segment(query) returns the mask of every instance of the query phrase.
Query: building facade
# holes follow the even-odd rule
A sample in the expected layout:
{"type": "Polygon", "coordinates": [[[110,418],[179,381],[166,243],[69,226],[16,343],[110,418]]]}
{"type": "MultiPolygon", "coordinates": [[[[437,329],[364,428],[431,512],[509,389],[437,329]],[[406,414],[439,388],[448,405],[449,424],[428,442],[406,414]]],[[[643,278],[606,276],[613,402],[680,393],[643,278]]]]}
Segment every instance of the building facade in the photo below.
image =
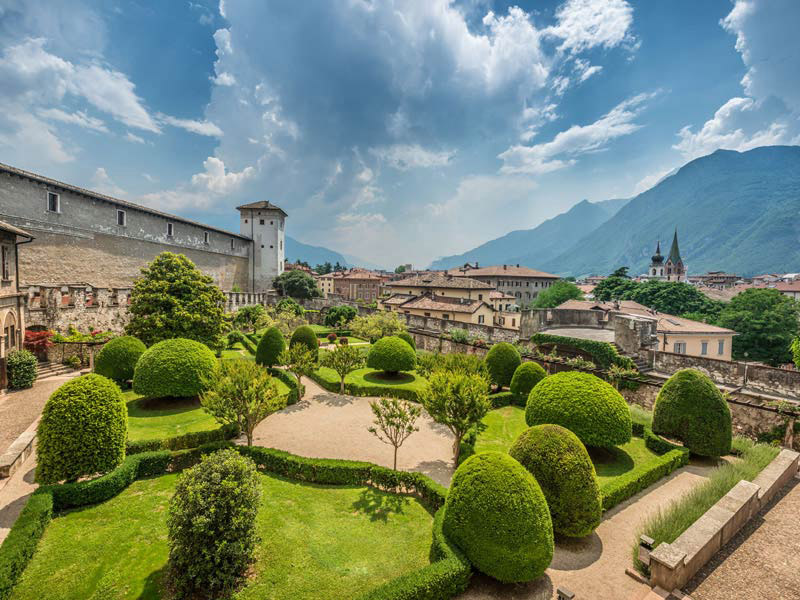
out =
{"type": "Polygon", "coordinates": [[[457,269],[448,270],[448,274],[457,277],[466,277],[483,282],[500,292],[514,297],[517,307],[525,306],[535,299],[541,291],[550,287],[555,282],[561,278],[556,275],[517,265],[502,265],[483,267],[467,264],[457,269]]]}
{"type": "Polygon", "coordinates": [[[25,317],[26,293],[20,291],[20,284],[18,252],[21,245],[30,243],[34,237],[25,231],[4,222],[0,222],[0,326],[2,326],[2,336],[0,336],[0,389],[7,387],[6,361],[9,352],[21,348],[25,329],[25,317]]]}

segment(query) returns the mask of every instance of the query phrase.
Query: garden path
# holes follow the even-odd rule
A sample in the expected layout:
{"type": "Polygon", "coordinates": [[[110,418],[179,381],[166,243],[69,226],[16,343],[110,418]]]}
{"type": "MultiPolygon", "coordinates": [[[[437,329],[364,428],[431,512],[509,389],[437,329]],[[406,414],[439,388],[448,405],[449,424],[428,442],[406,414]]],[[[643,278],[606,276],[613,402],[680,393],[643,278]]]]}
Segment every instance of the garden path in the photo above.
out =
{"type": "Polygon", "coordinates": [[[29,496],[33,493],[37,486],[34,482],[34,477],[36,464],[34,452],[23,464],[6,482],[0,490],[0,545],[7,536],[9,531],[27,502],[29,496]]]}
{"type": "MultiPolygon", "coordinates": [[[[306,457],[360,460],[392,467],[393,448],[381,442],[367,430],[374,418],[369,403],[373,398],[341,395],[327,391],[306,377],[303,381],[307,391],[300,402],[270,416],[259,424],[254,433],[254,444],[279,449],[306,457]]],[[[422,472],[443,485],[449,485],[452,474],[452,436],[446,428],[434,422],[424,411],[416,423],[420,429],[408,438],[398,452],[398,469],[422,472]]]]}

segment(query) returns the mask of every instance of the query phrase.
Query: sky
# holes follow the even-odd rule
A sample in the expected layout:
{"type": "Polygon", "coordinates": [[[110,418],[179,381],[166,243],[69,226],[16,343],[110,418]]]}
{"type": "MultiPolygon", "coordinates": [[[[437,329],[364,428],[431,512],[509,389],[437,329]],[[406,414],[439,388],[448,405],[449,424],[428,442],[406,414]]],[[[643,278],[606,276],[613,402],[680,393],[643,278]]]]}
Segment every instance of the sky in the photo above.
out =
{"type": "Polygon", "coordinates": [[[237,204],[267,199],[288,212],[287,233],[303,242],[323,246],[390,268],[406,262],[421,268],[438,256],[459,253],[513,230],[531,228],[580,201],[633,197],[685,162],[720,148],[744,150],[763,145],[800,143],[800,47],[796,31],[800,8],[798,0],[579,0],[508,2],[484,0],[244,0],[151,2],[120,0],[0,0],[0,162],[228,229],[238,230],[237,204]]]}

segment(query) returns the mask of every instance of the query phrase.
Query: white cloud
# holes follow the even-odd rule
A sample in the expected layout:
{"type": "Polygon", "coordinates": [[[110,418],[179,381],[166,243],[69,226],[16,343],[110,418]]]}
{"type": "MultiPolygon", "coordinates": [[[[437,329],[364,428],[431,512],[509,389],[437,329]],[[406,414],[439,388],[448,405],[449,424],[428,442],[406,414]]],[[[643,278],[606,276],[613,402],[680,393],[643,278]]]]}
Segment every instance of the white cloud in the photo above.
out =
{"type": "Polygon", "coordinates": [[[225,86],[232,86],[236,84],[236,80],[234,76],[227,72],[222,72],[211,78],[211,79],[216,85],[225,86]]]}
{"type": "Polygon", "coordinates": [[[161,122],[165,124],[180,128],[195,134],[212,137],[220,137],[224,134],[219,127],[213,123],[208,121],[200,121],[189,119],[182,119],[159,113],[158,117],[161,122]]]}
{"type": "Polygon", "coordinates": [[[103,167],[98,167],[93,176],[91,182],[93,190],[113,197],[124,198],[127,194],[127,192],[116,184],[111,178],[103,167]]]}
{"type": "Polygon", "coordinates": [[[103,120],[87,115],[84,111],[78,111],[74,113],[69,113],[57,108],[37,110],[38,115],[47,120],[55,121],[77,125],[84,128],[99,132],[109,132],[103,120]]]}
{"type": "Polygon", "coordinates": [[[141,137],[136,135],[129,131],[128,131],[124,137],[125,140],[135,143],[143,144],[147,142],[141,137]]]}
{"type": "Polygon", "coordinates": [[[255,174],[255,169],[249,165],[240,172],[226,171],[225,165],[223,161],[215,157],[208,157],[203,164],[205,172],[193,175],[191,179],[192,184],[205,188],[212,192],[219,194],[228,194],[238,189],[247,179],[252,178],[255,174]]]}
{"type": "Polygon", "coordinates": [[[578,79],[581,83],[585,81],[595,74],[601,72],[603,67],[598,65],[591,65],[587,60],[581,59],[576,59],[574,62],[574,70],[578,79]]]}
{"type": "Polygon", "coordinates": [[[427,168],[445,166],[449,163],[455,154],[453,150],[441,151],[434,151],[426,149],[417,144],[396,144],[396,145],[370,149],[371,153],[394,168],[403,171],[415,168],[427,168]]]}
{"type": "MultiPolygon", "coordinates": [[[[42,164],[42,161],[57,163],[65,163],[74,160],[75,156],[66,149],[58,137],[48,124],[32,115],[20,110],[0,110],[0,147],[5,147],[7,151],[14,151],[17,161],[23,164],[42,164]]],[[[0,102],[0,109],[6,108],[0,102]]]]}
{"type": "Polygon", "coordinates": [[[575,164],[577,156],[602,149],[615,138],[631,134],[642,127],[634,121],[653,94],[639,94],[621,103],[595,122],[588,125],[573,125],[568,129],[557,134],[551,141],[531,146],[515,145],[499,155],[504,164],[500,172],[510,174],[518,173],[533,174],[542,174],[568,167],[575,164]]]}
{"type": "Polygon", "coordinates": [[[147,173],[142,173],[142,175],[145,179],[146,180],[151,183],[156,183],[159,181],[158,178],[151,175],[147,173]]]}
{"type": "Polygon", "coordinates": [[[386,219],[382,213],[345,213],[338,216],[337,220],[340,224],[348,228],[359,227],[378,224],[382,224],[386,223],[386,219]]]}
{"type": "Polygon", "coordinates": [[[641,193],[653,187],[669,176],[677,172],[677,168],[669,168],[665,169],[661,169],[644,177],[639,181],[637,183],[634,189],[634,195],[641,193]]]}
{"type": "Polygon", "coordinates": [[[562,40],[558,50],[564,52],[579,53],[595,47],[612,48],[623,43],[634,44],[635,42],[629,31],[633,21],[633,8],[624,0],[568,0],[556,10],[557,24],[545,30],[545,34],[562,40]]]}

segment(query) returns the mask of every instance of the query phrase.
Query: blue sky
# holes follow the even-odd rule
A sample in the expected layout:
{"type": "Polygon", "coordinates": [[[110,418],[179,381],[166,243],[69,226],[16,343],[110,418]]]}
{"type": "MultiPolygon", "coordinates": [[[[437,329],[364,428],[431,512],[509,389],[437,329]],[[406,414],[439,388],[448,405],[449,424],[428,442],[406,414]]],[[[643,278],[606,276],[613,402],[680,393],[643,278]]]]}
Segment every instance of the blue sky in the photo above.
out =
{"type": "Polygon", "coordinates": [[[461,252],[514,229],[531,228],[585,198],[594,201],[635,195],[684,162],[721,148],[742,150],[765,144],[800,144],[800,43],[793,28],[800,20],[800,3],[795,0],[673,0],[667,1],[573,0],[508,3],[483,0],[309,0],[302,2],[243,0],[171,2],[0,0],[0,161],[234,230],[238,228],[237,203],[267,198],[289,212],[288,233],[294,237],[388,266],[409,262],[422,267],[438,256],[461,252]]]}

